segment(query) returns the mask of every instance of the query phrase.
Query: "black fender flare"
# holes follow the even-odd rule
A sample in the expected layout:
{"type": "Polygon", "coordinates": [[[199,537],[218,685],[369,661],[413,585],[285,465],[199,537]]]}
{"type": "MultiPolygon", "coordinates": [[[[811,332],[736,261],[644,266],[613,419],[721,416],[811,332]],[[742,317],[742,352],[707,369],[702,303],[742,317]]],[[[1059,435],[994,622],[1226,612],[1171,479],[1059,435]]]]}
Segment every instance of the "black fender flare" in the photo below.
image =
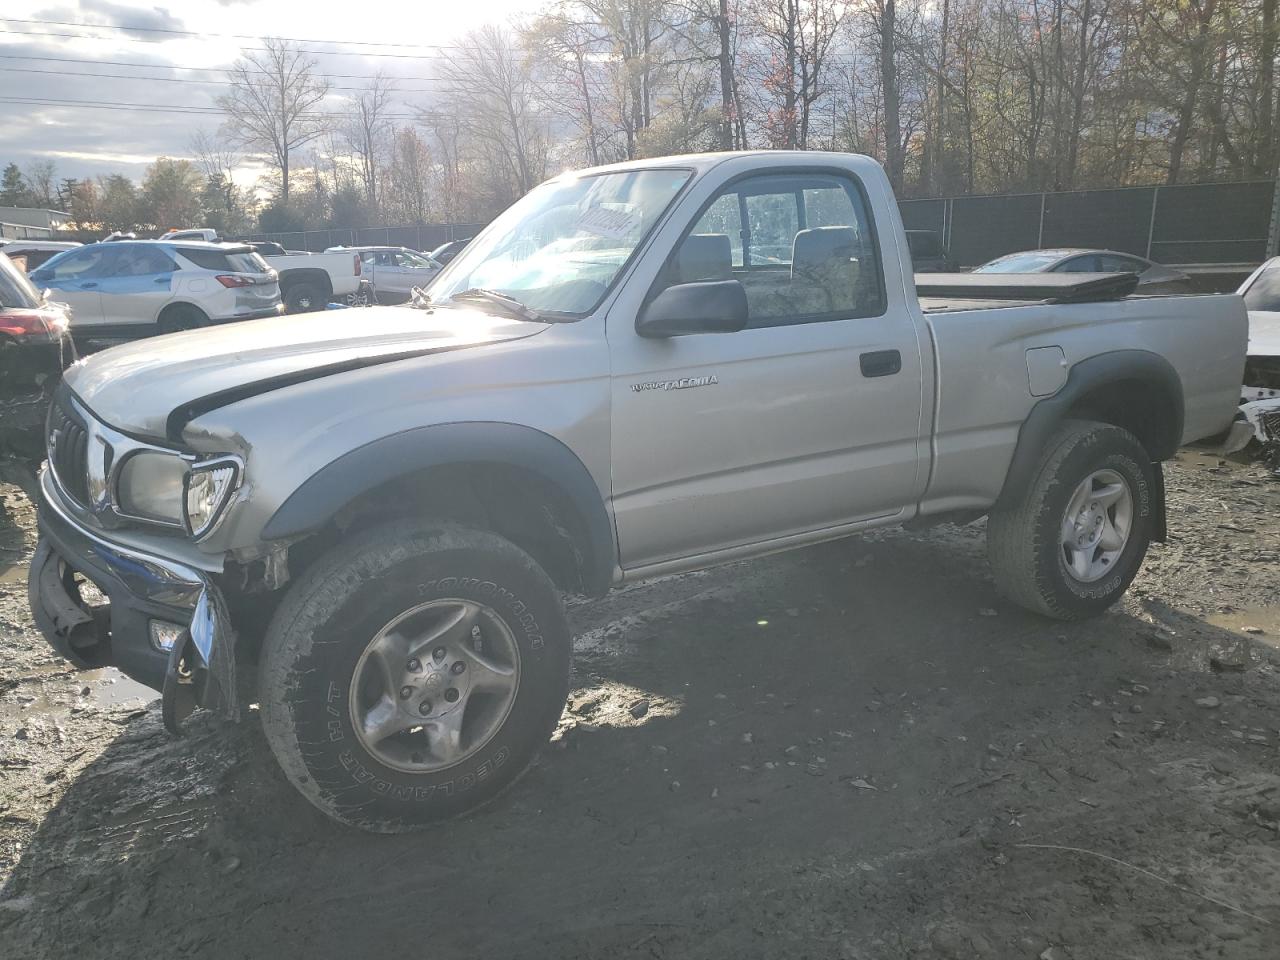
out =
{"type": "Polygon", "coordinates": [[[484,421],[442,424],[415,428],[375,440],[344,454],[321,469],[290,494],[264,527],[261,539],[269,541],[294,539],[316,531],[354,498],[395,479],[434,467],[460,464],[509,466],[528,470],[561,490],[578,511],[587,540],[582,565],[583,588],[591,595],[603,594],[611,583],[617,555],[610,518],[597,485],[577,455],[558,439],[533,428],[509,423],[484,421]]]}
{"type": "Polygon", "coordinates": [[[1022,424],[1013,456],[998,502],[1015,495],[1029,484],[1040,456],[1050,436],[1069,415],[1073,407],[1094,392],[1118,383],[1136,381],[1146,384],[1159,395],[1161,403],[1169,412],[1158,435],[1149,442],[1156,488],[1153,499],[1157,511],[1154,540],[1164,541],[1166,522],[1162,461],[1173,456],[1180,444],[1184,427],[1185,405],[1181,379],[1174,367],[1163,356],[1144,350],[1126,349],[1095,355],[1071,366],[1066,383],[1056,394],[1038,401],[1022,424]]]}

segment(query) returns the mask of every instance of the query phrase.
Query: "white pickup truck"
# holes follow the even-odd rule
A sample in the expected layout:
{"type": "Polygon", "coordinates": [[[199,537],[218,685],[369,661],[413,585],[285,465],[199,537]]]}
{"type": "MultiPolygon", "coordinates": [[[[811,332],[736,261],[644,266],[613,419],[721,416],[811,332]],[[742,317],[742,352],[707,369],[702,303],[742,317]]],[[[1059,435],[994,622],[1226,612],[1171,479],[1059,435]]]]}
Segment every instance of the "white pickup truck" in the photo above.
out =
{"type": "MultiPolygon", "coordinates": [[[[259,249],[259,253],[278,274],[281,298],[288,313],[299,313],[322,309],[331,301],[346,302],[360,295],[363,267],[359,254],[331,252],[321,253],[278,253],[259,249]]],[[[166,240],[199,240],[209,242],[224,242],[212,228],[170,230],[159,239],[166,240]]]]}
{"type": "Polygon", "coordinates": [[[369,829],[395,831],[474,808],[513,783],[554,729],[566,695],[571,644],[560,593],[602,594],[614,585],[829,540],[892,524],[988,519],[986,528],[995,583],[1015,602],[1050,618],[1090,617],[1119,599],[1166,528],[1161,464],[1183,443],[1224,431],[1236,411],[1245,356],[1247,317],[1239,296],[1132,297],[1133,275],[913,275],[909,248],[885,173],[869,158],[841,154],[764,152],[653,159],[565,174],[533,190],[482,231],[410,306],[367,309],[355,325],[339,314],[206,329],[105,351],[70,368],[54,401],[29,591],[35,620],[56,649],[82,666],[112,664],[163,693],[165,720],[176,730],[196,704],[237,715],[239,664],[255,664],[264,732],[290,781],[328,816],[369,829]],[[109,598],[108,609],[91,607],[83,580],[109,598]]]}

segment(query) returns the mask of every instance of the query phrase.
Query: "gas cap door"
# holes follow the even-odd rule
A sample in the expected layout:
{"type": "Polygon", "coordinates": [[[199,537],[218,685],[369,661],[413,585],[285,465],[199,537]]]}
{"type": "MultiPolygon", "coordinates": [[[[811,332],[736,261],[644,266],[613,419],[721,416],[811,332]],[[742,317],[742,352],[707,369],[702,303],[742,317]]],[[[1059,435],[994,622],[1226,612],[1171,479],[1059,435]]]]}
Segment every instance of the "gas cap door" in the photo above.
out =
{"type": "Polygon", "coordinates": [[[1057,392],[1065,384],[1067,377],[1067,364],[1064,352],[1060,346],[1048,346],[1026,350],[1026,361],[1030,394],[1037,397],[1049,396],[1057,392]]]}

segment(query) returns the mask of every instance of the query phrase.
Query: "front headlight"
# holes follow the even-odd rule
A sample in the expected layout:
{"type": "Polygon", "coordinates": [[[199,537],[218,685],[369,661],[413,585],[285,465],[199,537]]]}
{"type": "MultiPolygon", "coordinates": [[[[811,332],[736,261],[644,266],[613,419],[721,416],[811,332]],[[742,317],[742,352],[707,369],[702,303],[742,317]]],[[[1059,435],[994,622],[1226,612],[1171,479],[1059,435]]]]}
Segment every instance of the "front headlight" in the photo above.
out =
{"type": "Polygon", "coordinates": [[[116,487],[117,512],[124,517],[178,526],[183,522],[183,506],[184,484],[188,467],[187,461],[175,454],[145,451],[132,454],[121,465],[116,487]]]}
{"type": "Polygon", "coordinates": [[[214,525],[238,484],[240,473],[238,461],[228,458],[193,464],[188,474],[185,492],[185,520],[187,528],[193,537],[199,538],[214,525]]]}
{"type": "Polygon", "coordinates": [[[241,474],[240,461],[232,456],[197,462],[179,455],[155,451],[143,451],[131,455],[122,463],[116,483],[116,512],[123,517],[185,528],[197,540],[213,527],[239,484],[241,474]]]}

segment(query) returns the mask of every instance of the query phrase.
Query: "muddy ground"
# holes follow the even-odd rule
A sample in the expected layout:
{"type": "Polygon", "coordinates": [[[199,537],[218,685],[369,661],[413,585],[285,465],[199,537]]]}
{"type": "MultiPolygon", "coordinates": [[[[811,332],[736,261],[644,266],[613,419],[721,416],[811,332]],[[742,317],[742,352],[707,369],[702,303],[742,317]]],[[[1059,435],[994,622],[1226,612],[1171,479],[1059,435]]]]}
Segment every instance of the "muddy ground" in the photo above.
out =
{"type": "Polygon", "coordinates": [[[110,674],[79,674],[45,648],[26,613],[24,564],[33,544],[33,513],[14,488],[3,490],[14,525],[0,525],[0,956],[16,958],[176,957],[677,958],[1266,958],[1280,957],[1280,487],[1264,470],[1185,451],[1169,470],[1171,542],[1156,548],[1126,601],[1100,620],[1063,626],[1018,611],[995,596],[977,527],[894,532],[637,586],[569,611],[578,637],[573,698],[553,745],[512,793],[479,815],[406,837],[371,837],[337,828],[292,793],[267,753],[253,714],[236,728],[205,720],[187,741],[171,741],[137,687],[110,674]]]}

